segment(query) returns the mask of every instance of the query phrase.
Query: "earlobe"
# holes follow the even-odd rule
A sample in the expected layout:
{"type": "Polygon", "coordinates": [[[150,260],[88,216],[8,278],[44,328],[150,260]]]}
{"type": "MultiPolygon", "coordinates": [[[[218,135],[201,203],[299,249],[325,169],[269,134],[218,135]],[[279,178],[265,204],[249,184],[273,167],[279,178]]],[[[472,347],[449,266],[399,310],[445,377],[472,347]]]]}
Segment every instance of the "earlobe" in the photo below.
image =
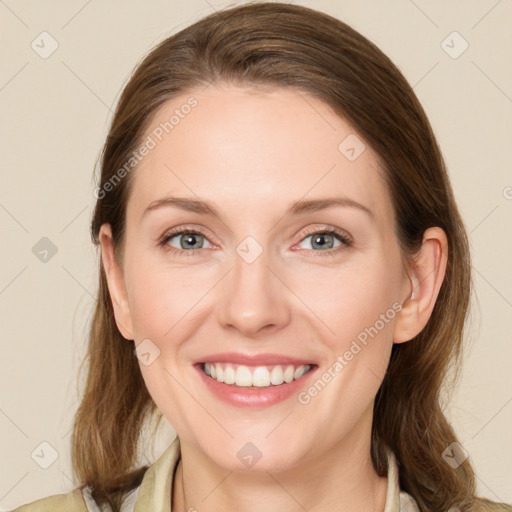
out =
{"type": "Polygon", "coordinates": [[[103,224],[100,229],[99,236],[101,247],[101,258],[103,267],[107,280],[108,287],[114,311],[114,314],[117,326],[122,336],[128,340],[133,340],[133,329],[128,301],[126,291],[123,272],[115,256],[113,239],[110,224],[103,224]]]}
{"type": "Polygon", "coordinates": [[[412,339],[423,330],[431,315],[445,276],[448,257],[448,244],[445,232],[440,227],[433,227],[426,230],[423,236],[422,246],[419,252],[414,256],[409,273],[409,292],[403,304],[402,309],[395,319],[393,343],[403,343],[412,339]]]}

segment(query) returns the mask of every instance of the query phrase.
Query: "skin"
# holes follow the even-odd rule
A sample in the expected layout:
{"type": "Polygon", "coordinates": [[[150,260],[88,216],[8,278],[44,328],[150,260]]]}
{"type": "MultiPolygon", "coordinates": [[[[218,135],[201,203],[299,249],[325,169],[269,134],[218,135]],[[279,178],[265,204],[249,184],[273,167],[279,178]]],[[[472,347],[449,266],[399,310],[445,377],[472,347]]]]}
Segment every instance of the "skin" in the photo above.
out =
{"type": "MultiPolygon", "coordinates": [[[[193,95],[199,103],[143,160],[133,172],[134,186],[127,205],[127,227],[122,264],[115,260],[109,224],[102,225],[100,234],[102,257],[118,327],[123,336],[137,345],[148,337],[161,353],[148,367],[140,363],[143,378],[158,408],[179,434],[182,452],[173,490],[173,510],[300,511],[383,511],[388,479],[377,475],[370,461],[370,442],[373,402],[387,367],[393,343],[407,342],[423,329],[430,316],[446,270],[447,239],[441,228],[431,228],[424,233],[423,245],[409,269],[403,265],[395,232],[394,209],[375,154],[369,145],[353,163],[337,149],[341,141],[357,131],[322,102],[302,92],[283,89],[263,92],[222,83],[174,97],[157,112],[148,134],[193,95]],[[210,394],[191,362],[217,352],[231,351],[249,354],[269,352],[304,358],[318,364],[317,376],[325,372],[365,328],[371,326],[396,302],[403,308],[306,406],[294,396],[270,407],[255,409],[233,407],[210,394]],[[157,243],[173,227],[204,229],[203,248],[191,256],[174,254],[157,243]],[[211,202],[220,213],[221,219],[167,207],[142,215],[147,205],[169,194],[211,202]],[[371,209],[375,220],[358,208],[337,206],[315,212],[285,215],[291,202],[335,196],[350,198],[371,209]],[[347,247],[335,238],[332,255],[313,245],[313,237],[304,232],[309,227],[336,227],[349,234],[354,243],[347,247]],[[249,234],[261,245],[263,253],[249,265],[235,250],[249,234]],[[250,440],[263,455],[255,465],[247,469],[236,454],[250,440]]],[[[179,250],[185,238],[178,235],[166,244],[179,250]]]]}

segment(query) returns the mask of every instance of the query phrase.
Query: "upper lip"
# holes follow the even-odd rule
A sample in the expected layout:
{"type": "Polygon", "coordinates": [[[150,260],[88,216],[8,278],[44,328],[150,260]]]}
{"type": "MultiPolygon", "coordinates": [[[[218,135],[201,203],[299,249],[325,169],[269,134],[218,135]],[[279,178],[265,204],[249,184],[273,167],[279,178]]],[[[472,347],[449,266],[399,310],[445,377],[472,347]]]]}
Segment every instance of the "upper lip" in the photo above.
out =
{"type": "Polygon", "coordinates": [[[286,355],[266,353],[260,354],[246,354],[230,352],[225,352],[208,355],[194,361],[194,364],[203,363],[214,363],[223,362],[244,365],[253,366],[274,365],[287,364],[297,366],[309,364],[314,364],[309,360],[292,357],[286,355]]]}

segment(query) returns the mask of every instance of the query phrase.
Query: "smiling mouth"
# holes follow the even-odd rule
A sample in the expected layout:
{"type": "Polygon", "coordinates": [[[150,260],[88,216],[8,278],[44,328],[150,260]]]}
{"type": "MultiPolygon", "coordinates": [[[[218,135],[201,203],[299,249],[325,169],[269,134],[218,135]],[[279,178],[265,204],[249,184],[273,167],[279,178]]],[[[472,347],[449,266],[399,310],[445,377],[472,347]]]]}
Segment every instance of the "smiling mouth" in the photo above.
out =
{"type": "Polygon", "coordinates": [[[312,364],[300,365],[287,364],[277,365],[249,366],[221,362],[217,363],[203,363],[199,365],[202,371],[208,376],[218,382],[226,384],[234,387],[251,388],[263,388],[277,386],[295,381],[301,378],[313,369],[316,365],[312,364]]]}

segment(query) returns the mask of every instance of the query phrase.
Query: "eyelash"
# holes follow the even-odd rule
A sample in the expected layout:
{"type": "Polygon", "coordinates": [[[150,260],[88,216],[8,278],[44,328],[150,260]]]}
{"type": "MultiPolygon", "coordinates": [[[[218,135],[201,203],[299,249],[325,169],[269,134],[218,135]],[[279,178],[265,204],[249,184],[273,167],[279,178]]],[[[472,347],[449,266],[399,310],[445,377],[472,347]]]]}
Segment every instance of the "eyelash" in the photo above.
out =
{"type": "MultiPolygon", "coordinates": [[[[316,253],[315,256],[332,256],[339,251],[352,246],[352,241],[350,237],[339,229],[333,228],[313,228],[305,232],[303,237],[299,243],[309,236],[316,234],[325,234],[334,235],[342,244],[342,246],[336,248],[323,251],[307,250],[314,253],[316,253]]],[[[178,235],[191,234],[197,234],[207,238],[207,234],[195,228],[180,228],[167,234],[161,239],[158,245],[177,256],[194,256],[203,249],[197,249],[188,251],[169,246],[167,244],[171,239],[178,235]]]]}

